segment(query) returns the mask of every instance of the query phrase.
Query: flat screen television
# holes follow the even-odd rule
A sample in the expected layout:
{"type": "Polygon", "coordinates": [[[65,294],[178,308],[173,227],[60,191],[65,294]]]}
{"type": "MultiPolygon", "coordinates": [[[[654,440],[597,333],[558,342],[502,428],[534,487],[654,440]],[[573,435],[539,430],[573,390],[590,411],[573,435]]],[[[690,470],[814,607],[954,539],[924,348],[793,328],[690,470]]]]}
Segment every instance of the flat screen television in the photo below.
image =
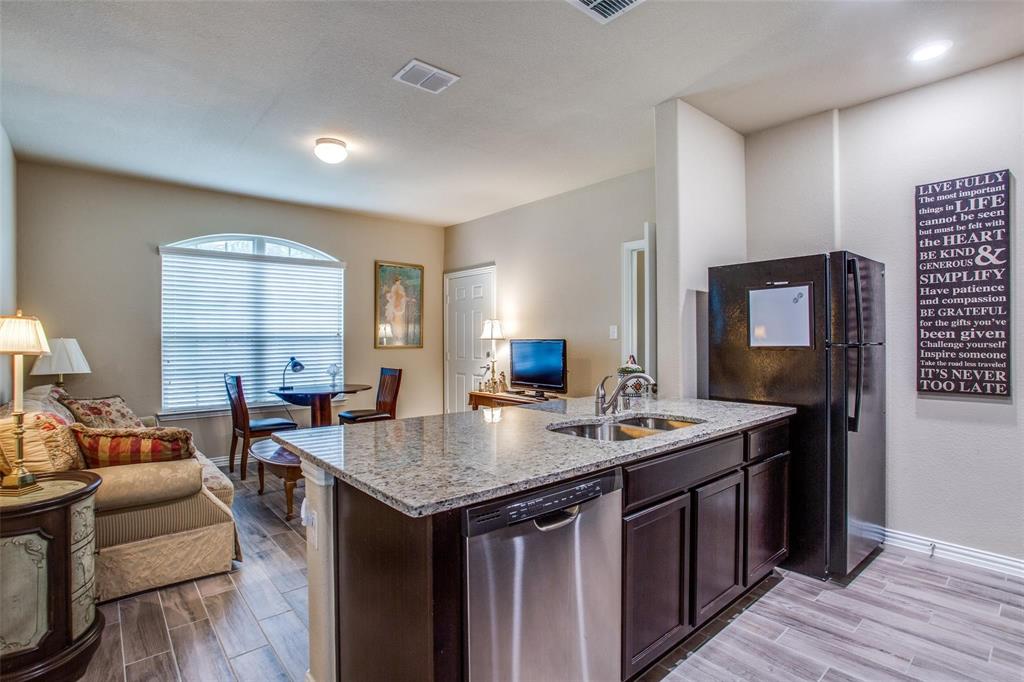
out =
{"type": "Polygon", "coordinates": [[[567,386],[566,340],[562,339],[512,339],[510,343],[510,385],[514,388],[534,389],[536,395],[542,396],[543,392],[566,393],[567,386]]]}

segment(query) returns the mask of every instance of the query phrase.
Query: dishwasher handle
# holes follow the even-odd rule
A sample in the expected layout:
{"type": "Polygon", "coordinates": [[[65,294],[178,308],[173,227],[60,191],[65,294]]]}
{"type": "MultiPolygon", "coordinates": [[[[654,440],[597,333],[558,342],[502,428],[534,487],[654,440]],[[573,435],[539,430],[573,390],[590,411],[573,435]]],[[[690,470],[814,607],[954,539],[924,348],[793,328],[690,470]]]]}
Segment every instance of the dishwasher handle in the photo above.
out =
{"type": "Polygon", "coordinates": [[[548,513],[533,519],[533,523],[538,530],[545,532],[556,530],[572,523],[579,516],[580,510],[580,505],[578,504],[567,508],[548,513]]]}

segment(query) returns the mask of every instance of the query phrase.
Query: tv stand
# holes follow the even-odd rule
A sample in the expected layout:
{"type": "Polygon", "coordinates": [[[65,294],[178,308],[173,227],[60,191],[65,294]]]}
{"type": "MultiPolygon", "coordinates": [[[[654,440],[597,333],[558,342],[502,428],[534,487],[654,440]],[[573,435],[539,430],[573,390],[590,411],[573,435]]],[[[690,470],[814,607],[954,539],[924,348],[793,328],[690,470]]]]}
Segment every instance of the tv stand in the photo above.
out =
{"type": "Polygon", "coordinates": [[[551,399],[547,396],[539,398],[534,395],[507,393],[492,393],[484,391],[473,391],[468,393],[468,404],[472,410],[476,410],[480,407],[492,407],[515,406],[537,404],[551,399]]]}

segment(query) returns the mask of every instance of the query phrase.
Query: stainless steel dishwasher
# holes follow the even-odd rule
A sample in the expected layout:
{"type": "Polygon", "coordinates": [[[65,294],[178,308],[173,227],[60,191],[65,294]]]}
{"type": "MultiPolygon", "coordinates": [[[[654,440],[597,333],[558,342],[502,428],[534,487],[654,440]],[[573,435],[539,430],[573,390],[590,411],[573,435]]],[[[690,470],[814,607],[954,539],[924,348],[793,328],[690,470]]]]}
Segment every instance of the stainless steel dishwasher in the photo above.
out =
{"type": "Polygon", "coordinates": [[[621,664],[621,471],[616,471],[465,510],[463,518],[467,568],[466,580],[468,675],[471,682],[546,682],[619,681],[621,664]]]}

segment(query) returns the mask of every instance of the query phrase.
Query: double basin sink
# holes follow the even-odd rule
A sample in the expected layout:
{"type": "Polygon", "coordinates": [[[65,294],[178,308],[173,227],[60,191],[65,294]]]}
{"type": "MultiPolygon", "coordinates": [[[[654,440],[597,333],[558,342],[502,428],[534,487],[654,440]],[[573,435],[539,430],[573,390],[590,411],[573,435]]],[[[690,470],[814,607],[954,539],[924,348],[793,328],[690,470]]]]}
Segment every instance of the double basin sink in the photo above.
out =
{"type": "Polygon", "coordinates": [[[547,427],[553,432],[602,441],[628,441],[696,425],[699,422],[652,416],[637,415],[613,421],[593,422],[560,426],[554,425],[547,427]]]}

